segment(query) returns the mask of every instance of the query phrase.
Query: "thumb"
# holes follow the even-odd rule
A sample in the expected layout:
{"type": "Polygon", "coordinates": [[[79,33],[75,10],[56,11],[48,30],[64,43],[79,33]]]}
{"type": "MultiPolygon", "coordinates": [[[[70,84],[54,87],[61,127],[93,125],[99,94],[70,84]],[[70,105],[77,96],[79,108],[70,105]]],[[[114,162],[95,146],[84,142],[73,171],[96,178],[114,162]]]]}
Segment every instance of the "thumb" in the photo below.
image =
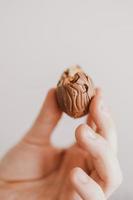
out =
{"type": "Polygon", "coordinates": [[[51,146],[52,145],[43,145],[49,143],[49,139],[52,132],[57,123],[61,116],[61,111],[60,111],[56,102],[55,95],[55,89],[51,89],[48,93],[48,94],[39,114],[34,124],[30,130],[19,143],[12,148],[4,157],[1,161],[0,164],[0,179],[3,180],[10,181],[27,180],[31,180],[39,178],[43,176],[51,171],[57,167],[60,161],[60,157],[62,153],[62,150],[51,146]]]}
{"type": "Polygon", "coordinates": [[[61,117],[62,113],[58,106],[56,99],[56,92],[54,88],[50,90],[49,91],[43,104],[39,114],[32,127],[28,132],[24,138],[24,139],[33,144],[43,145],[50,142],[50,137],[53,130],[57,124],[59,120],[61,117]]]}

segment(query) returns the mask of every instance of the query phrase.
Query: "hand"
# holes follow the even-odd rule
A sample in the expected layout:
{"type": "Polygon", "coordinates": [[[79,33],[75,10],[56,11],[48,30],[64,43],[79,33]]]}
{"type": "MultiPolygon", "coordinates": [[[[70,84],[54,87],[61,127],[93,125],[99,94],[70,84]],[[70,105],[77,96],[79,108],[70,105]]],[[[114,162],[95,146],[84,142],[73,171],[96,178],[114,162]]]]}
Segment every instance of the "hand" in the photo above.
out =
{"type": "Polygon", "coordinates": [[[87,123],[79,126],[76,130],[76,138],[77,142],[68,149],[62,149],[56,148],[50,143],[51,134],[62,114],[56,103],[55,96],[55,90],[53,89],[49,91],[49,92],[43,105],[39,115],[36,120],[33,126],[19,143],[9,151],[1,161],[0,166],[0,199],[5,200],[45,200],[106,200],[116,189],[120,185],[122,178],[121,172],[117,158],[117,154],[116,133],[112,119],[109,113],[103,105],[101,92],[98,88],[96,96],[93,99],[90,106],[90,113],[87,120],[87,123]]]}

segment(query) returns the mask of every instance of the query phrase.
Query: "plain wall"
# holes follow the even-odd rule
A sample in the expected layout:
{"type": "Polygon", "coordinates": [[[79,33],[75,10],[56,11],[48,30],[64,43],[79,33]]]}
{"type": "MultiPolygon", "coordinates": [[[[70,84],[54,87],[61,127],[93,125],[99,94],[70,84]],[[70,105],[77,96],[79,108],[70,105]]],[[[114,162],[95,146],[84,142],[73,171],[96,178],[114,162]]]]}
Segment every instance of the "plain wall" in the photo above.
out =
{"type": "MultiPolygon", "coordinates": [[[[74,63],[80,64],[88,74],[90,74],[96,85],[101,86],[104,92],[105,100],[111,108],[117,126],[119,146],[119,158],[124,175],[124,180],[122,185],[112,198],[114,200],[133,199],[132,181],[133,177],[133,161],[132,157],[133,151],[133,124],[132,116],[133,94],[132,90],[133,82],[133,0],[94,0],[92,1],[86,0],[12,0],[0,0],[0,157],[14,144],[23,136],[34,120],[49,88],[55,86],[64,68],[74,63]]],[[[81,123],[85,119],[74,120],[65,115],[53,135],[53,139],[56,145],[63,146],[68,146],[74,141],[74,131],[77,125],[81,123]]]]}

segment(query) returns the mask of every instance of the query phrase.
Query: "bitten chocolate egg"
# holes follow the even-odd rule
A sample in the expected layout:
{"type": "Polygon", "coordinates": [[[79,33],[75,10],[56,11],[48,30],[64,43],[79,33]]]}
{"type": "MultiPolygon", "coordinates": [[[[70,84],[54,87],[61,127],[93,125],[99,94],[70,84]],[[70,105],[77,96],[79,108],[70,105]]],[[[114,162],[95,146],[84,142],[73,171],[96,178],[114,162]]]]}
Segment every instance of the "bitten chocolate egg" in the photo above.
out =
{"type": "Polygon", "coordinates": [[[95,94],[95,88],[92,80],[88,75],[84,73],[80,66],[76,65],[74,66],[72,66],[65,71],[64,72],[61,77],[57,85],[56,94],[58,103],[62,111],[63,111],[73,118],[77,118],[81,117],[85,115],[89,112],[89,109],[90,103],[95,94]]]}

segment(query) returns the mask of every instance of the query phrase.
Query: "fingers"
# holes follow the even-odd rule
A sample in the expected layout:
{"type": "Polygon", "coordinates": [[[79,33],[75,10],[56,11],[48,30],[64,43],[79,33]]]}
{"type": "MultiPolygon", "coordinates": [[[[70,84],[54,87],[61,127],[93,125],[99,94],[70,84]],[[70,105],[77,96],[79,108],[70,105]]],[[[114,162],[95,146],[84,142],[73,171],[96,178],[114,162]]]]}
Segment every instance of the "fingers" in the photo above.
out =
{"type": "Polygon", "coordinates": [[[122,180],[122,176],[120,168],[119,163],[115,155],[109,146],[107,142],[103,137],[98,134],[97,134],[90,128],[86,125],[81,125],[77,128],[76,133],[76,137],[78,144],[90,154],[91,154],[94,165],[94,168],[97,170],[93,172],[92,177],[100,184],[107,196],[108,197],[120,184],[122,180]]]}
{"type": "Polygon", "coordinates": [[[81,196],[83,200],[105,200],[105,197],[103,192],[99,185],[91,178],[80,168],[75,168],[71,171],[70,178],[71,182],[77,193],[81,196]]]}
{"type": "Polygon", "coordinates": [[[56,125],[60,118],[62,113],[59,108],[57,104],[55,92],[55,89],[51,89],[48,93],[44,103],[38,116],[33,126],[26,136],[25,135],[24,139],[31,143],[36,144],[44,144],[49,143],[51,134],[56,125]]]}
{"type": "MultiPolygon", "coordinates": [[[[116,131],[114,123],[108,108],[105,104],[103,100],[102,93],[101,89],[98,88],[96,91],[96,95],[93,99],[90,106],[90,115],[93,120],[93,123],[95,123],[97,127],[97,132],[101,134],[109,143],[114,151],[115,152],[117,152],[117,142],[116,131]]],[[[89,125],[89,122],[88,123],[89,125]]]]}

